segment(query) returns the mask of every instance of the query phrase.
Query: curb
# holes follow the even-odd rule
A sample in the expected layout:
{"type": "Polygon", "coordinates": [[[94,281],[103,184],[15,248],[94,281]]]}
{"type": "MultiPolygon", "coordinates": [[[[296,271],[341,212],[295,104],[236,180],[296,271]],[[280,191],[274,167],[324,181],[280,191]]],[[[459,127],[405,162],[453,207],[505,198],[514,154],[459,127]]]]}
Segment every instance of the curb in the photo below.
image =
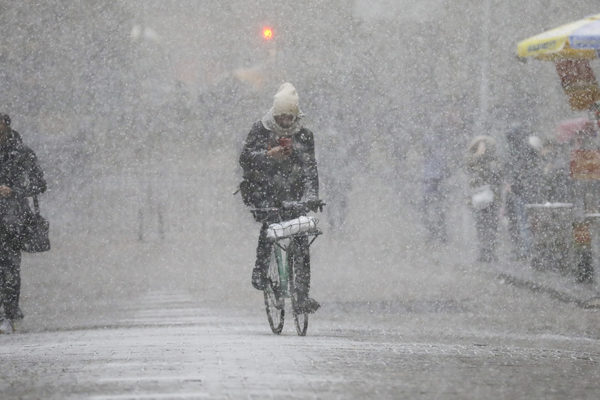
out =
{"type": "Polygon", "coordinates": [[[533,281],[517,277],[513,275],[505,273],[499,273],[498,278],[504,282],[520,288],[525,288],[530,290],[535,293],[541,293],[549,295],[552,298],[562,302],[574,304],[579,307],[586,309],[600,309],[600,296],[593,296],[586,299],[581,299],[561,290],[553,288],[547,285],[537,283],[533,281]]]}

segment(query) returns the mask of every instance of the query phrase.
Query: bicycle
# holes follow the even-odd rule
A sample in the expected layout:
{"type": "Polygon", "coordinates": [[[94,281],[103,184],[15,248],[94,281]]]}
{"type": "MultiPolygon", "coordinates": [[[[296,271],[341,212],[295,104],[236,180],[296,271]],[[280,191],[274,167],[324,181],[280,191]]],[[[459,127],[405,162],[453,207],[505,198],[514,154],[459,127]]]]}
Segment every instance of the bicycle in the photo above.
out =
{"type": "Polygon", "coordinates": [[[304,202],[284,202],[281,207],[257,208],[251,210],[256,213],[262,213],[261,219],[265,221],[280,221],[270,224],[267,233],[267,237],[272,243],[272,248],[267,275],[267,284],[264,290],[264,300],[268,321],[273,334],[280,334],[283,329],[285,317],[285,299],[290,298],[297,334],[305,337],[308,327],[308,313],[298,307],[298,295],[296,266],[305,261],[303,257],[308,256],[308,252],[304,253],[301,248],[301,241],[306,238],[307,250],[322,232],[317,227],[318,219],[306,216],[309,211],[321,211],[325,203],[320,200],[312,200],[304,202]],[[302,216],[289,220],[283,220],[286,214],[302,216]]]}

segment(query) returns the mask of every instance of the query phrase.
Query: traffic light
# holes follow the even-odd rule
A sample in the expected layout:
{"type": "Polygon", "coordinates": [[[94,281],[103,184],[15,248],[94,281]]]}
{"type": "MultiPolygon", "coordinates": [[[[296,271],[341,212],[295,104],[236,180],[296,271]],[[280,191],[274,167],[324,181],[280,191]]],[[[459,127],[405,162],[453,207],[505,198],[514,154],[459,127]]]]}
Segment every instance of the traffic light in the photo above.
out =
{"type": "Polygon", "coordinates": [[[269,41],[273,39],[273,31],[271,27],[265,26],[262,30],[262,35],[264,40],[269,41]]]}

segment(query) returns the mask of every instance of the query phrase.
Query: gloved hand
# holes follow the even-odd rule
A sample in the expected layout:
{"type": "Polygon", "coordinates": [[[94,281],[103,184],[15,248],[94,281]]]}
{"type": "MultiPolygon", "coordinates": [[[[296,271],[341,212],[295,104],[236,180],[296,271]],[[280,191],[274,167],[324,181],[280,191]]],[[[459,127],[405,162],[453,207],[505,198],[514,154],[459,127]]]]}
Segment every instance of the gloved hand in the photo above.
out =
{"type": "Polygon", "coordinates": [[[5,185],[0,185],[0,198],[5,198],[9,197],[12,193],[12,189],[9,187],[5,185]]]}
{"type": "Polygon", "coordinates": [[[291,155],[292,149],[291,147],[277,146],[275,146],[267,151],[267,156],[268,156],[277,160],[280,160],[288,157],[291,155]]]}

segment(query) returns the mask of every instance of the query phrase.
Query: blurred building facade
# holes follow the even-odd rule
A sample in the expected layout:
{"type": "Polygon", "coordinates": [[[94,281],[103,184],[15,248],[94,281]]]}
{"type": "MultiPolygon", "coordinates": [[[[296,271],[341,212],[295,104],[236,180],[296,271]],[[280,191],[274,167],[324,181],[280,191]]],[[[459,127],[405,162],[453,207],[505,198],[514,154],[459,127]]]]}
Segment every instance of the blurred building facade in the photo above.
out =
{"type": "Polygon", "coordinates": [[[561,119],[572,115],[551,63],[519,63],[515,57],[515,42],[539,31],[595,12],[596,2],[585,0],[573,4],[555,0],[544,3],[465,1],[459,4],[440,0],[410,1],[348,1],[280,2],[276,6],[265,0],[249,3],[239,0],[213,3],[186,1],[119,1],[88,4],[51,0],[32,6],[17,2],[0,4],[0,56],[5,67],[0,71],[3,111],[12,114],[15,127],[39,154],[49,177],[49,210],[57,231],[102,233],[120,227],[124,235],[139,238],[140,224],[165,218],[154,230],[166,235],[191,212],[210,214],[197,201],[215,202],[237,184],[235,158],[250,125],[269,107],[275,88],[285,79],[298,86],[308,125],[316,132],[317,148],[320,131],[336,131],[338,146],[320,149],[319,158],[344,154],[355,162],[334,164],[337,173],[350,183],[360,173],[377,177],[373,185],[392,185],[395,201],[417,206],[419,202],[420,176],[427,145],[423,137],[442,130],[453,136],[448,142],[448,167],[458,169],[458,151],[473,135],[484,133],[501,139],[511,120],[520,120],[542,138],[561,119]],[[459,129],[436,128],[449,112],[459,129]],[[267,44],[259,34],[264,25],[273,26],[273,41],[267,44]]]}

